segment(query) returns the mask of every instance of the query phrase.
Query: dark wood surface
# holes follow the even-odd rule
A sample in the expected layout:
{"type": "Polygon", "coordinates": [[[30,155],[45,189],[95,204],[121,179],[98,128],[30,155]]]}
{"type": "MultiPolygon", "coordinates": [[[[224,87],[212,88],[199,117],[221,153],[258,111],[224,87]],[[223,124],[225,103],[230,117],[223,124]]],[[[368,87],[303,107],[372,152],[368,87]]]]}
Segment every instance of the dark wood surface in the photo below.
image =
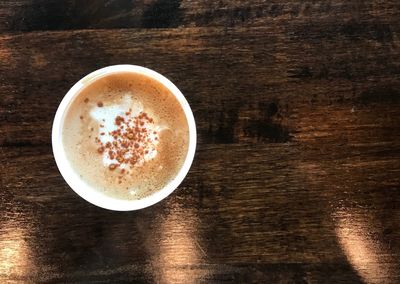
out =
{"type": "Polygon", "coordinates": [[[116,282],[175,283],[400,283],[400,3],[396,1],[227,1],[150,0],[146,1],[56,1],[10,0],[0,2],[0,281],[14,283],[58,282],[89,283],[116,282]],[[193,109],[198,129],[198,148],[193,166],[183,184],[167,199],[149,208],[134,212],[112,212],[95,207],[78,197],[66,184],[57,169],[52,155],[50,139],[52,120],[59,103],[68,89],[84,75],[98,68],[119,63],[136,64],[154,69],[170,78],[184,93],[193,109]]]}

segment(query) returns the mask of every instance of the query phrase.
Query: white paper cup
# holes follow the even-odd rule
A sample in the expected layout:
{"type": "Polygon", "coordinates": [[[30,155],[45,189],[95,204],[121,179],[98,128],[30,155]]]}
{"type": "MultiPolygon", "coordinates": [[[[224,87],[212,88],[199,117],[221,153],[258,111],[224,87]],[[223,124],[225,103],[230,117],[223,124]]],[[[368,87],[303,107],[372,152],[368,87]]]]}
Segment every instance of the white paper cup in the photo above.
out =
{"type": "Polygon", "coordinates": [[[53,122],[52,133],[52,145],[54,157],[59,170],[61,174],[70,187],[82,198],[95,205],[110,210],[123,211],[138,210],[152,205],[164,199],[176,189],[183,180],[188,172],[192,163],[194,157],[196,146],[196,127],[194,117],[188,102],[180,91],[172,82],[162,75],[154,71],[144,67],[133,65],[114,65],[97,70],[89,74],[77,82],[67,93],[61,102],[58,108],[53,122]],[[183,165],[176,176],[163,188],[144,198],[135,200],[125,200],[114,198],[90,186],[81,179],[79,175],[72,167],[64,150],[62,138],[62,129],[66,115],[71,104],[83,88],[100,78],[107,75],[120,72],[130,72],[142,74],[157,80],[170,90],[180,103],[185,114],[189,128],[189,143],[188,152],[183,165]]]}

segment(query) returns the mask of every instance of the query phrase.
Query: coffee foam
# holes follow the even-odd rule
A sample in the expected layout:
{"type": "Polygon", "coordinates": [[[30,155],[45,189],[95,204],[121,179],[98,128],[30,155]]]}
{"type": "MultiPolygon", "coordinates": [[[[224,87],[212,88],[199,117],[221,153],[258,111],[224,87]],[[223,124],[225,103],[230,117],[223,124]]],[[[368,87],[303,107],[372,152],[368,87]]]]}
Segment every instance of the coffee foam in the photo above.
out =
{"type": "MultiPolygon", "coordinates": [[[[133,102],[132,98],[133,94],[129,93],[126,93],[119,104],[112,104],[114,105],[100,107],[96,105],[90,110],[90,116],[99,123],[102,127],[99,128],[97,137],[102,145],[111,144],[118,141],[110,134],[114,131],[117,131],[119,128],[115,121],[117,117],[121,118],[127,122],[132,120],[144,111],[143,106],[141,102],[133,102]]],[[[142,166],[146,162],[153,159],[157,156],[157,146],[159,143],[159,132],[168,128],[166,127],[161,127],[145,121],[144,120],[141,128],[146,130],[147,136],[146,135],[147,141],[143,142],[138,142],[139,148],[146,148],[146,153],[139,157],[136,166],[142,166]]],[[[103,157],[103,164],[107,167],[116,162],[115,159],[111,159],[106,150],[102,153],[103,157]]],[[[120,129],[122,135],[126,135],[128,127],[133,127],[133,123],[125,123],[126,128],[120,129]]],[[[124,159],[131,159],[132,155],[129,152],[124,155],[124,159]]],[[[127,163],[122,163],[119,167],[123,169],[128,167],[127,163]]]]}
{"type": "Polygon", "coordinates": [[[172,93],[157,81],[146,76],[132,73],[117,73],[97,80],[82,90],[70,107],[66,116],[63,132],[63,145],[72,168],[78,172],[85,183],[103,192],[116,198],[127,199],[139,199],[149,195],[165,186],[177,174],[183,163],[187,153],[189,141],[188,125],[183,111],[179,103],[172,93]],[[115,142],[113,136],[109,134],[116,130],[115,118],[119,116],[126,120],[134,117],[145,111],[155,122],[142,125],[150,133],[148,138],[155,147],[148,151],[132,169],[126,164],[121,164],[115,171],[110,171],[108,166],[116,162],[104,153],[98,153],[98,144],[95,140],[96,136],[103,144],[115,142]],[[120,179],[122,169],[129,172],[120,179]],[[98,102],[102,102],[102,106],[98,107],[98,102]]]}

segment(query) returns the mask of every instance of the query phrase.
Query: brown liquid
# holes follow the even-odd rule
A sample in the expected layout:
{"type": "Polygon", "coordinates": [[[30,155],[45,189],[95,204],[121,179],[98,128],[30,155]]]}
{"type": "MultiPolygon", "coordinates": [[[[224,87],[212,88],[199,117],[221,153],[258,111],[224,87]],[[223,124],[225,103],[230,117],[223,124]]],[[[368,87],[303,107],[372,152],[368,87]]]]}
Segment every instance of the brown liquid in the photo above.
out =
{"type": "Polygon", "coordinates": [[[189,140],[189,133],[188,124],[183,110],[180,104],[173,94],[159,82],[149,77],[134,73],[122,72],[112,74],[98,79],[82,89],[70,106],[67,112],[63,128],[63,146],[72,167],[81,177],[84,182],[108,195],[121,199],[139,199],[147,196],[161,189],[175,177],[181,168],[187,155],[189,140]],[[135,109],[137,105],[141,106],[141,111],[146,113],[152,119],[154,127],[162,127],[157,133],[157,145],[154,146],[157,153],[152,159],[146,159],[140,164],[122,164],[111,170],[104,162],[104,153],[98,153],[100,134],[105,132],[103,124],[114,125],[116,117],[107,114],[104,122],[93,115],[94,112],[111,110],[116,106],[122,108],[131,108],[135,109]],[[127,99],[129,99],[129,104],[127,107],[127,99]]]}

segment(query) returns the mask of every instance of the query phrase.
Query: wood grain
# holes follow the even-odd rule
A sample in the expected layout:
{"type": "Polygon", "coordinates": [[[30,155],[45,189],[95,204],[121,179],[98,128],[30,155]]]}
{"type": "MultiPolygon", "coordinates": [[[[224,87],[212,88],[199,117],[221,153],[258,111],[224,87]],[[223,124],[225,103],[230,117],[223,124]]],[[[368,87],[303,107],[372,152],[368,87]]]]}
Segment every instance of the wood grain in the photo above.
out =
{"type": "MultiPolygon", "coordinates": [[[[0,30],[16,30],[20,31],[82,29],[111,28],[164,28],[218,26],[228,27],[247,26],[265,26],[275,22],[286,23],[290,25],[298,20],[306,20],[313,25],[318,24],[319,21],[328,19],[337,22],[343,20],[355,20],[356,28],[348,27],[354,34],[362,30],[368,31],[370,27],[357,24],[358,20],[375,18],[375,26],[388,30],[387,21],[396,22],[399,16],[400,10],[398,2],[394,0],[380,1],[352,1],[334,0],[324,1],[274,0],[270,1],[254,0],[250,1],[236,0],[201,0],[116,0],[102,1],[88,0],[84,1],[68,0],[64,1],[46,0],[8,0],[0,2],[0,30]]],[[[331,29],[337,29],[333,25],[331,29]]]]}
{"type": "Polygon", "coordinates": [[[400,201],[400,73],[399,24],[400,6],[398,1],[244,1],[152,0],[78,1],[10,0],[0,2],[0,278],[1,282],[153,283],[400,283],[400,211],[397,205],[400,201]],[[156,70],[170,78],[185,94],[194,112],[198,133],[198,148],[192,168],[180,188],[160,204],[136,212],[112,212],[92,206],[80,198],[66,185],[55,165],[50,146],[51,125],[57,106],[68,89],[84,75],[100,67],[123,63],[143,65],[156,70]]]}
{"type": "Polygon", "coordinates": [[[193,108],[198,128],[200,143],[265,143],[325,139],[344,142],[351,139],[360,144],[371,133],[377,141],[387,135],[390,141],[398,139],[399,119],[400,52],[398,48],[399,42],[396,35],[389,42],[338,33],[335,41],[328,38],[315,40],[316,33],[303,34],[309,27],[297,27],[277,33],[276,27],[226,30],[217,28],[154,31],[110,30],[69,32],[47,32],[3,35],[0,45],[0,53],[3,59],[0,73],[4,83],[0,87],[2,95],[0,99],[0,118],[8,123],[0,125],[0,145],[37,145],[49,143],[50,131],[53,116],[60,101],[69,88],[84,75],[100,67],[121,63],[139,64],[157,70],[173,80],[187,97],[193,108]]]}
{"type": "MultiPolygon", "coordinates": [[[[3,228],[2,235],[15,234],[14,230],[17,226],[29,251],[25,252],[34,264],[29,263],[29,274],[26,267],[19,267],[21,271],[2,275],[14,279],[30,277],[43,280],[91,280],[91,275],[83,275],[85,269],[110,279],[120,272],[131,277],[142,277],[149,274],[162,281],[175,274],[183,279],[188,276],[217,280],[221,277],[230,277],[237,282],[254,270],[259,280],[293,280],[300,276],[311,282],[324,280],[320,272],[326,269],[333,279],[359,279],[349,266],[343,266],[347,259],[337,235],[340,228],[346,225],[364,235],[374,234],[373,254],[377,259],[397,269],[400,245],[398,237],[400,212],[396,205],[399,201],[398,190],[400,166],[398,147],[378,146],[338,146],[325,152],[290,143],[253,146],[249,145],[218,145],[200,146],[192,170],[178,191],[164,202],[139,212],[118,214],[97,208],[76,197],[58,174],[48,147],[24,147],[17,151],[3,148],[1,164],[6,177],[2,182],[2,211],[9,213],[2,217],[3,228]],[[390,257],[385,246],[390,242],[390,257]],[[43,269],[48,272],[42,276],[43,269]]],[[[396,282],[398,274],[391,274],[384,279],[396,282]]],[[[355,237],[348,233],[342,239],[351,243],[355,237]]],[[[371,279],[380,279],[379,273],[371,279]]]]}

